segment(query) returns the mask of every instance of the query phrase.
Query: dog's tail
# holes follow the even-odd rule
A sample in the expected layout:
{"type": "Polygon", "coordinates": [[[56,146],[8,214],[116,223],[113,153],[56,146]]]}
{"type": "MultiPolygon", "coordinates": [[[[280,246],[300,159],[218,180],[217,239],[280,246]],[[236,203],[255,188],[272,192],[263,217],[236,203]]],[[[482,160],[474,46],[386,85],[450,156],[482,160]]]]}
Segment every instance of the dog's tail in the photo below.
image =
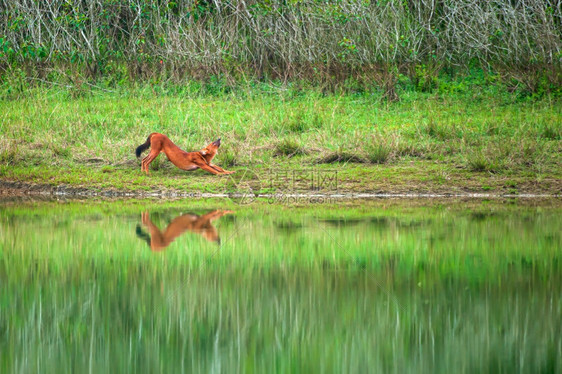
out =
{"type": "Polygon", "coordinates": [[[140,239],[145,241],[150,247],[151,244],[151,239],[150,235],[143,231],[140,225],[138,224],[137,223],[136,230],[136,234],[140,239]]]}
{"type": "Polygon", "coordinates": [[[153,134],[150,134],[147,139],[145,143],[138,146],[135,151],[136,157],[139,158],[142,153],[143,152],[151,146],[150,140],[153,134]]]}

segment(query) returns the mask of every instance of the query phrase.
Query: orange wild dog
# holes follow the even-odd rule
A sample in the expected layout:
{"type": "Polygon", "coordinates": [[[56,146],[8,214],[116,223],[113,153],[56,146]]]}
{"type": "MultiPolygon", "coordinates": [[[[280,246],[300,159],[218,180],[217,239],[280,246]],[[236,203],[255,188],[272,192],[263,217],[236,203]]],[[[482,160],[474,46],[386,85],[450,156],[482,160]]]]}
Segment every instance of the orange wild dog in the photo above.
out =
{"type": "Polygon", "coordinates": [[[194,232],[199,234],[209,241],[215,242],[220,244],[220,238],[216,229],[212,224],[213,221],[227,214],[233,213],[233,211],[227,210],[215,210],[200,216],[193,214],[184,214],[174,218],[163,232],[150,220],[148,211],[141,214],[142,223],[150,232],[150,236],[141,230],[141,226],[137,224],[136,233],[138,237],[146,241],[152,251],[162,251],[168,246],[179,236],[188,231],[194,232]]]}
{"type": "Polygon", "coordinates": [[[211,173],[216,175],[221,174],[231,174],[235,171],[227,171],[218,166],[210,163],[217,153],[221,143],[221,137],[215,141],[210,143],[207,147],[199,151],[187,152],[182,150],[176,145],[165,135],[158,133],[151,133],[148,137],[145,143],[137,147],[135,153],[138,159],[145,149],[151,148],[150,153],[142,159],[141,166],[141,171],[145,171],[148,176],[149,172],[149,165],[162,151],[174,165],[183,170],[191,171],[200,168],[211,173]]]}

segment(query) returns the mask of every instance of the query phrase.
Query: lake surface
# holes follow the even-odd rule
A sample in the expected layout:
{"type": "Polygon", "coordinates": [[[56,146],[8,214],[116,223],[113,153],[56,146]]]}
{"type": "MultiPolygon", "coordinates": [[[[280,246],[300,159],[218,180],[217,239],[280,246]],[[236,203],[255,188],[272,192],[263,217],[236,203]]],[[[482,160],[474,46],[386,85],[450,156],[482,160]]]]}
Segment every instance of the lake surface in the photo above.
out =
{"type": "Polygon", "coordinates": [[[562,373],[562,246],[560,201],[524,204],[501,201],[438,202],[380,200],[294,207],[259,203],[241,206],[227,200],[187,200],[161,203],[147,201],[113,202],[5,202],[0,204],[0,372],[14,372],[228,372],[344,372],[405,373],[412,372],[473,373],[562,373]]]}

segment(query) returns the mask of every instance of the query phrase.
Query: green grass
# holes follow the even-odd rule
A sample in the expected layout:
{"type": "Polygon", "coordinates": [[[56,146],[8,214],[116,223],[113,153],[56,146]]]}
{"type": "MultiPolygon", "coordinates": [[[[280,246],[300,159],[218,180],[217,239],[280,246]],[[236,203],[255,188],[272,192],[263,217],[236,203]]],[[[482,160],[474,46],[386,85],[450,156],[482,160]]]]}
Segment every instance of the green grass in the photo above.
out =
{"type": "Polygon", "coordinates": [[[215,163],[235,170],[250,169],[258,174],[273,168],[303,169],[310,168],[337,168],[347,179],[341,183],[347,191],[444,190],[479,190],[476,186],[484,184],[502,189],[505,180],[515,180],[523,191],[560,193],[560,185],[554,182],[562,177],[562,129],[561,98],[547,96],[536,100],[524,100],[513,95],[499,94],[491,89],[460,94],[430,94],[403,92],[399,103],[384,103],[379,96],[367,94],[326,95],[314,90],[262,91],[258,88],[215,96],[186,92],[169,94],[140,88],[117,92],[91,91],[75,97],[63,89],[30,88],[25,97],[3,101],[0,106],[0,178],[27,182],[135,190],[153,188],[220,192],[225,182],[220,178],[207,176],[199,171],[188,173],[173,168],[163,156],[153,163],[153,174],[149,177],[142,176],[133,152],[151,131],[164,133],[185,150],[196,150],[220,136],[224,141],[215,163]]]}

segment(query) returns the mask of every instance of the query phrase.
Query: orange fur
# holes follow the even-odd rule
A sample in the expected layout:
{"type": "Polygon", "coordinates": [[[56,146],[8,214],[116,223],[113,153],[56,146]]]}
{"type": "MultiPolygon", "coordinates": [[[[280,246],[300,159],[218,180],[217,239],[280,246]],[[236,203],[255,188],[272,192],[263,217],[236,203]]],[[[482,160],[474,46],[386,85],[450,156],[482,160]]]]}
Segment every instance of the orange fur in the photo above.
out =
{"type": "Polygon", "coordinates": [[[174,165],[183,170],[191,171],[200,168],[211,173],[216,175],[221,174],[231,174],[235,171],[227,171],[216,165],[212,164],[212,160],[216,155],[220,146],[220,138],[213,142],[203,149],[199,151],[189,152],[184,151],[176,145],[165,135],[158,133],[151,133],[144,144],[140,145],[136,150],[137,158],[146,148],[151,148],[150,153],[142,159],[141,166],[141,170],[149,174],[149,165],[162,151],[174,165]]]}

